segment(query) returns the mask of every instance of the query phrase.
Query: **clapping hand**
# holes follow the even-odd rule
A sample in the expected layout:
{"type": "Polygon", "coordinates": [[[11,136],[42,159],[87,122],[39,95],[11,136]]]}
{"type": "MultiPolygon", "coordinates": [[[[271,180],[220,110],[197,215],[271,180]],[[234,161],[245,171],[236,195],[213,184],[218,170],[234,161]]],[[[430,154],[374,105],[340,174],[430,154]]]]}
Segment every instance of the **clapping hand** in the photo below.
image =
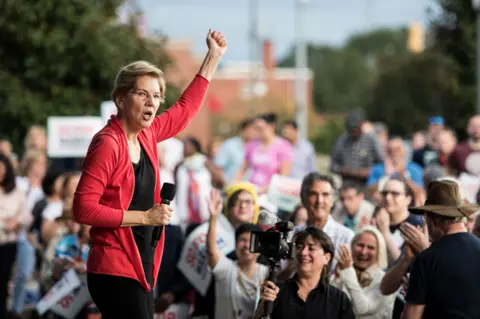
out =
{"type": "Polygon", "coordinates": [[[209,51],[214,54],[218,56],[223,56],[227,49],[227,42],[223,34],[223,33],[217,31],[213,31],[210,29],[207,36],[207,40],[206,40],[209,51]]]}
{"type": "Polygon", "coordinates": [[[407,245],[412,251],[416,255],[417,255],[427,248],[428,248],[430,244],[429,240],[428,229],[426,224],[422,228],[418,226],[416,227],[408,223],[403,223],[400,227],[401,234],[405,241],[407,245]]]}
{"type": "Polygon", "coordinates": [[[380,208],[376,216],[375,217],[376,225],[380,232],[384,235],[389,232],[390,232],[390,216],[388,212],[387,212],[385,208],[380,208]]]}
{"type": "Polygon", "coordinates": [[[210,211],[211,218],[216,218],[221,214],[223,206],[223,203],[221,195],[219,190],[217,189],[212,189],[209,200],[208,201],[209,213],[210,211]]]}
{"type": "Polygon", "coordinates": [[[353,261],[351,253],[347,245],[343,244],[339,247],[338,252],[338,256],[336,257],[338,262],[337,267],[341,270],[352,267],[353,265],[353,261]]]}

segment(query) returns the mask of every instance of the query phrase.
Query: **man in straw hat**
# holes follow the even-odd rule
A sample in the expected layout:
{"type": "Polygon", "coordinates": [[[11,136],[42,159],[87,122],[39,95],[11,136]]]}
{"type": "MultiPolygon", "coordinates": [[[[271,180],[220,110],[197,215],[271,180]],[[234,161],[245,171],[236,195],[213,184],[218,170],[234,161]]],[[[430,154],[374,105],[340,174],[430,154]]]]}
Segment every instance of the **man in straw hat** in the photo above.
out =
{"type": "Polygon", "coordinates": [[[403,319],[430,318],[480,318],[480,239],[466,231],[465,220],[479,209],[477,205],[465,203],[461,200],[458,183],[450,181],[433,181],[428,185],[426,205],[409,209],[414,214],[422,214],[428,226],[428,231],[432,241],[432,245],[421,253],[415,260],[411,273],[404,311],[402,315],[403,319]]]}

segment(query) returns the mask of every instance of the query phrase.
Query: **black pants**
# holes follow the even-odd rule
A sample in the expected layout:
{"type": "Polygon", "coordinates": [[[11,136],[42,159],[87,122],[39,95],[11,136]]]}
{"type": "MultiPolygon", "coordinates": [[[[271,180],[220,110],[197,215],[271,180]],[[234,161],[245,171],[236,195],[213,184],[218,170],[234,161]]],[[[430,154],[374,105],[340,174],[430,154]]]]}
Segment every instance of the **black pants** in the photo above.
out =
{"type": "Polygon", "coordinates": [[[96,304],[102,315],[102,319],[153,319],[154,313],[153,291],[147,292],[138,281],[129,278],[114,276],[88,273],[87,278],[88,288],[93,301],[96,304]]]}
{"type": "Polygon", "coordinates": [[[6,302],[8,295],[8,283],[11,277],[13,265],[16,255],[16,243],[10,243],[8,244],[0,245],[0,318],[6,318],[7,314],[6,302]]]}

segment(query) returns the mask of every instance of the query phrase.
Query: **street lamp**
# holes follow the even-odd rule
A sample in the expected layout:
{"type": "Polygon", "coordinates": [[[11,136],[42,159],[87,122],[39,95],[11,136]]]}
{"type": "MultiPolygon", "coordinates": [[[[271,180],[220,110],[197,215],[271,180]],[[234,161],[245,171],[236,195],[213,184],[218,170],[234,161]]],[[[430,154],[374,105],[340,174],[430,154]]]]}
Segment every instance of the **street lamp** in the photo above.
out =
{"type": "Polygon", "coordinates": [[[472,4],[474,8],[476,11],[476,109],[478,114],[480,114],[480,0],[472,0],[472,4]]]}
{"type": "Polygon", "coordinates": [[[295,65],[296,69],[295,86],[296,115],[296,119],[299,129],[300,137],[304,139],[308,139],[308,121],[307,88],[308,73],[307,70],[307,51],[306,42],[304,38],[305,34],[303,27],[304,25],[304,17],[306,10],[306,6],[310,0],[296,0],[295,21],[295,65]]]}

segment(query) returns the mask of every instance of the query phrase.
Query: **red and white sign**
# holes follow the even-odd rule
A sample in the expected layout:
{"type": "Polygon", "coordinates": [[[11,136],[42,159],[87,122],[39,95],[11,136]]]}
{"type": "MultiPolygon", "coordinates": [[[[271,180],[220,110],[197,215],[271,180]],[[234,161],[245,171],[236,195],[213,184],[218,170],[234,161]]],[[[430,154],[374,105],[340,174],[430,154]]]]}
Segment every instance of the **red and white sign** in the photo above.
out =
{"type": "Polygon", "coordinates": [[[91,300],[91,297],[89,293],[87,284],[86,279],[81,281],[81,285],[65,296],[58,301],[50,310],[60,316],[66,319],[74,319],[87,302],[91,300]]]}
{"type": "Polygon", "coordinates": [[[46,311],[50,309],[58,302],[64,297],[76,289],[76,288],[81,286],[81,282],[76,273],[75,269],[69,269],[63,276],[60,280],[55,283],[55,284],[50,290],[37,304],[36,308],[39,315],[43,315],[46,311]]]}
{"type": "MultiPolygon", "coordinates": [[[[208,259],[206,241],[207,243],[207,233],[209,224],[206,222],[195,229],[188,237],[182,251],[177,267],[181,270],[184,275],[198,292],[205,296],[211,281],[212,274],[208,266],[208,259]]],[[[224,215],[219,215],[219,222],[217,225],[217,245],[222,254],[228,254],[235,249],[235,231],[224,215]]]]}
{"type": "Polygon", "coordinates": [[[291,212],[301,201],[300,196],[301,185],[302,181],[289,177],[277,175],[274,175],[271,179],[268,190],[268,196],[269,202],[275,205],[280,209],[291,212]]]}
{"type": "Polygon", "coordinates": [[[83,117],[48,117],[48,156],[52,158],[67,157],[85,157],[92,138],[99,130],[103,128],[104,124],[100,117],[92,117],[87,116],[83,117]]]}
{"type": "Polygon", "coordinates": [[[189,318],[189,305],[185,304],[172,304],[166,311],[162,313],[158,313],[154,315],[154,319],[185,319],[189,318]]]}

